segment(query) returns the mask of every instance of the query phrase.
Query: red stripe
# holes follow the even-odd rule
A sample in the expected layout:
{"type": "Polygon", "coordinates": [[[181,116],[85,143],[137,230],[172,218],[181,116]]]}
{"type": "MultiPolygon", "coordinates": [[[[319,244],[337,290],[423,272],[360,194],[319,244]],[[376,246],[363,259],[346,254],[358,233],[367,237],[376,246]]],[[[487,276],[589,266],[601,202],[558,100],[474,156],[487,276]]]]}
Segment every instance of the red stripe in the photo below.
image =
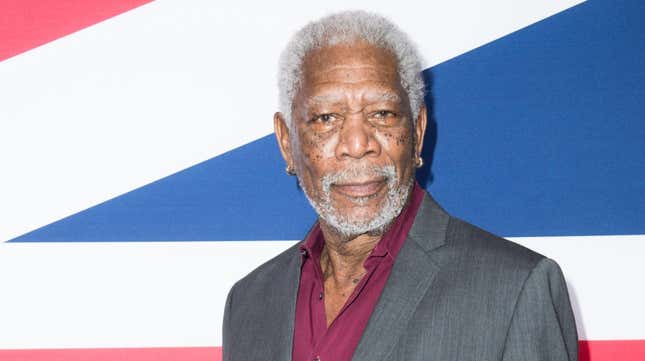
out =
{"type": "Polygon", "coordinates": [[[153,0],[65,0],[53,1],[31,0],[0,0],[0,61],[49,42],[152,1],[153,0]]]}
{"type": "Polygon", "coordinates": [[[645,340],[605,340],[601,341],[579,341],[579,361],[641,361],[645,360],[645,340]]]}
{"type": "MultiPolygon", "coordinates": [[[[0,350],[0,360],[5,361],[113,361],[117,360],[126,361],[173,361],[177,360],[188,361],[221,361],[221,347],[183,347],[167,348],[162,347],[158,348],[124,348],[102,349],[60,349],[38,350],[0,350]]],[[[645,361],[645,340],[608,340],[606,341],[579,341],[579,361],[645,361]]]]}
{"type": "Polygon", "coordinates": [[[0,350],[0,360],[5,361],[175,361],[179,360],[186,361],[221,361],[221,347],[176,347],[171,348],[161,347],[159,348],[122,348],[100,349],[54,349],[32,350],[0,350]]]}

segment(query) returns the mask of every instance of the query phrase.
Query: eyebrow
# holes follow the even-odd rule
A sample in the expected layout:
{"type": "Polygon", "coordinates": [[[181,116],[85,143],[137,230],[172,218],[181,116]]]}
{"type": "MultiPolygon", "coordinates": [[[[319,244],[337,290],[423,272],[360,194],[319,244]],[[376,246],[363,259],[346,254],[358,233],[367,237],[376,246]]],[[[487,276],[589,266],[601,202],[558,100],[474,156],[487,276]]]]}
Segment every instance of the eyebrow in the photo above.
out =
{"type": "MultiPolygon", "coordinates": [[[[341,94],[326,94],[324,95],[317,95],[312,97],[307,100],[307,103],[311,104],[326,103],[338,103],[344,100],[345,96],[341,94]]],[[[372,102],[388,101],[395,102],[399,102],[402,100],[398,94],[389,92],[381,92],[383,93],[371,94],[365,96],[365,100],[372,102]]]]}

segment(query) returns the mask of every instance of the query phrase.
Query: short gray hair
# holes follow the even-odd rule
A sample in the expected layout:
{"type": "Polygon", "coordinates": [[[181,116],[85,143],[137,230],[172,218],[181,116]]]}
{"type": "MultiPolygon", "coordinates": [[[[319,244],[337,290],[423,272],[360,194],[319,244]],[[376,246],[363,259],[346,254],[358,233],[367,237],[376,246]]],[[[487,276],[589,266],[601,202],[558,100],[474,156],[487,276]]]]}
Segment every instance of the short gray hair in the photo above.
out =
{"type": "Polygon", "coordinates": [[[399,76],[403,88],[407,93],[411,109],[412,120],[415,121],[423,103],[425,88],[421,73],[422,69],[422,60],[416,47],[405,33],[389,20],[379,15],[363,11],[345,11],[329,15],[306,25],[294,35],[280,56],[278,78],[280,110],[283,114],[290,129],[293,121],[292,116],[293,100],[302,83],[302,66],[305,57],[310,51],[338,44],[349,44],[361,40],[378,47],[392,52],[397,59],[399,76]]]}

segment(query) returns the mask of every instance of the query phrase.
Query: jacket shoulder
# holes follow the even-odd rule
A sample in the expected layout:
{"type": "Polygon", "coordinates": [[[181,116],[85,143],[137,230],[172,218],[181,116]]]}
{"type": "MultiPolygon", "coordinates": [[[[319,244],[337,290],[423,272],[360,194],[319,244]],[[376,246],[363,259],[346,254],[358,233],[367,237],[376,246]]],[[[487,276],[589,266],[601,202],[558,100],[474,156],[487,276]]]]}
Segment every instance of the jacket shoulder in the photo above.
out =
{"type": "Polygon", "coordinates": [[[257,360],[266,358],[266,355],[275,355],[276,359],[287,359],[291,348],[284,346],[290,343],[293,331],[293,318],[295,314],[295,298],[299,275],[300,255],[297,243],[275,257],[261,265],[237,282],[229,292],[224,313],[223,334],[223,360],[257,360]]]}
{"type": "Polygon", "coordinates": [[[249,273],[238,281],[236,283],[234,287],[238,288],[247,289],[252,288],[253,285],[261,285],[272,284],[268,281],[274,280],[284,274],[294,260],[300,255],[299,246],[302,242],[298,242],[287,249],[254,269],[249,273]]]}
{"type": "Polygon", "coordinates": [[[504,270],[509,271],[519,271],[530,272],[545,256],[519,244],[496,235],[455,217],[451,217],[447,228],[446,241],[448,247],[453,249],[456,253],[461,254],[472,260],[480,260],[480,262],[475,261],[476,264],[485,261],[496,268],[500,267],[504,270]]]}

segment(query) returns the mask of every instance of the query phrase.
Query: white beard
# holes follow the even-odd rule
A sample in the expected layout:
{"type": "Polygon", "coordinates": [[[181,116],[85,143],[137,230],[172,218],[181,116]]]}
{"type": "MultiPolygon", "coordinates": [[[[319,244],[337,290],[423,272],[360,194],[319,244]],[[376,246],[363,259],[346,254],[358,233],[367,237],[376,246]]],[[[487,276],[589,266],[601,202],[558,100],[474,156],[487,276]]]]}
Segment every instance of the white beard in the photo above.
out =
{"type": "MultiPolygon", "coordinates": [[[[413,183],[413,178],[406,184],[400,184],[394,166],[389,165],[381,167],[376,166],[352,168],[337,172],[325,174],[321,179],[322,191],[320,199],[314,200],[309,191],[299,179],[300,185],[309,201],[316,211],[321,219],[343,236],[350,237],[368,233],[382,233],[389,224],[398,216],[405,204],[413,183]],[[384,177],[387,185],[387,194],[381,205],[380,210],[370,217],[354,219],[342,214],[333,206],[331,198],[331,184],[346,182],[359,178],[374,178],[376,177],[384,177]]],[[[356,204],[363,205],[369,201],[369,197],[354,199],[356,204]]]]}

